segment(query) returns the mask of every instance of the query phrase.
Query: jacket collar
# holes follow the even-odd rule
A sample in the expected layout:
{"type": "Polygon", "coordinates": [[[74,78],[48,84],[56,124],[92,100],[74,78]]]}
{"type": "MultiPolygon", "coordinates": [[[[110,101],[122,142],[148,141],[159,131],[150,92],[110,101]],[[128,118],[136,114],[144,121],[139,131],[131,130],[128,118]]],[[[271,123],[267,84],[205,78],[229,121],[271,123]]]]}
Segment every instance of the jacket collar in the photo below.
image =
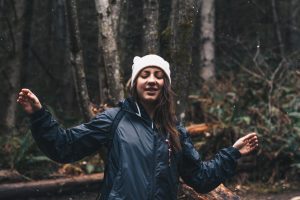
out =
{"type": "Polygon", "coordinates": [[[120,102],[119,105],[122,109],[126,111],[134,114],[144,119],[145,120],[152,122],[152,121],[148,114],[142,105],[132,97],[129,97],[120,102]]]}

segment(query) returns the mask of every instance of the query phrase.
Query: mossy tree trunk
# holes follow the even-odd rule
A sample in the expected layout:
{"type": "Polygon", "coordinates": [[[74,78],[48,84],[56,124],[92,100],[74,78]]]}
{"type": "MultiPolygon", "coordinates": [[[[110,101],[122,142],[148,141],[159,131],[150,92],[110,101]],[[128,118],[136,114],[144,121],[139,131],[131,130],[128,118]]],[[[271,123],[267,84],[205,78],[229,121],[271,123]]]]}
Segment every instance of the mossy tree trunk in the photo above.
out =
{"type": "Polygon", "coordinates": [[[3,118],[4,132],[9,133],[14,133],[16,126],[16,113],[17,105],[16,101],[20,86],[21,69],[22,69],[24,61],[24,48],[26,44],[24,40],[25,34],[25,28],[27,18],[23,16],[25,16],[26,12],[26,8],[29,6],[27,2],[23,0],[19,0],[21,1],[3,2],[3,3],[8,5],[3,5],[8,9],[0,15],[6,20],[7,25],[4,30],[4,36],[6,32],[9,36],[9,40],[11,43],[5,46],[7,52],[8,52],[6,64],[2,65],[5,67],[3,71],[4,78],[1,80],[6,82],[8,87],[5,89],[6,103],[5,107],[2,104],[5,113],[3,118]]]}
{"type": "Polygon", "coordinates": [[[86,121],[90,120],[93,116],[92,107],[89,97],[88,92],[84,68],[83,57],[82,47],[80,39],[80,33],[78,21],[76,0],[68,0],[66,6],[67,4],[67,8],[69,27],[69,31],[71,47],[71,63],[74,70],[74,79],[76,87],[75,86],[76,90],[78,96],[79,104],[82,113],[85,120],[86,121]]]}
{"type": "Polygon", "coordinates": [[[190,74],[190,70],[192,59],[192,40],[194,12],[193,7],[193,0],[180,1],[182,0],[174,0],[172,3],[172,8],[170,20],[170,61],[171,69],[173,73],[172,78],[172,83],[173,87],[176,92],[177,111],[178,116],[182,119],[185,118],[185,113],[189,92],[190,74]]]}
{"type": "Polygon", "coordinates": [[[159,28],[159,5],[158,0],[144,0],[143,5],[143,15],[144,19],[143,30],[144,34],[143,41],[144,50],[144,54],[158,54],[159,48],[158,30],[159,28]]]}
{"type": "Polygon", "coordinates": [[[109,91],[109,98],[113,104],[117,104],[119,100],[124,99],[124,88],[122,83],[122,79],[120,67],[120,53],[118,47],[118,26],[121,7],[121,0],[112,1],[106,0],[95,0],[96,6],[96,10],[98,14],[99,34],[99,40],[101,43],[102,49],[101,49],[103,56],[103,61],[105,68],[107,80],[107,83],[109,91]]]}

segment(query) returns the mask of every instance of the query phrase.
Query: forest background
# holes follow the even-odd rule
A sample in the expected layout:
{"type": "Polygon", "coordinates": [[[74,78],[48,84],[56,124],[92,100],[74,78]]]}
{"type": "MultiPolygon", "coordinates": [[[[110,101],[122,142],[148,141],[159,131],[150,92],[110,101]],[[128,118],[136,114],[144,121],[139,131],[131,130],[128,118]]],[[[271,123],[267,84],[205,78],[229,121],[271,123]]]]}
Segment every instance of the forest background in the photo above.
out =
{"type": "MultiPolygon", "coordinates": [[[[85,0],[47,0],[43,1],[27,0],[0,0],[0,157],[0,169],[14,169],[29,179],[47,178],[58,173],[63,166],[48,159],[39,151],[30,134],[28,117],[16,103],[17,94],[22,87],[30,88],[63,125],[67,127],[86,121],[106,107],[113,106],[127,94],[126,86],[130,76],[133,57],[153,53],[160,55],[170,62],[173,88],[176,94],[177,111],[178,117],[187,125],[203,123],[208,127],[194,138],[195,145],[204,159],[208,158],[220,148],[230,145],[239,137],[250,131],[257,131],[260,141],[260,149],[254,154],[242,160],[236,180],[270,183],[300,181],[300,5],[300,1],[294,0],[236,0],[104,0],[89,1],[85,0]]],[[[101,155],[97,154],[74,164],[79,173],[92,173],[104,170],[101,155]]]]}

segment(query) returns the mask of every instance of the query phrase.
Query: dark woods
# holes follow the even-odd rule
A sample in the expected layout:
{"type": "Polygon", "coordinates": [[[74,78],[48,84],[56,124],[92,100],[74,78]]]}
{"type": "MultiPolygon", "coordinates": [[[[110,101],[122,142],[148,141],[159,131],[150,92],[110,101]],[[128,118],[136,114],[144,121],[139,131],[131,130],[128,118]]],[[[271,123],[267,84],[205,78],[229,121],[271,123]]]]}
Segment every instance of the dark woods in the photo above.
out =
{"type": "MultiPolygon", "coordinates": [[[[200,137],[208,141],[203,145],[198,145],[201,152],[211,152],[229,144],[247,131],[254,130],[260,134],[261,146],[257,157],[249,161],[252,171],[250,180],[259,180],[273,182],[280,179],[290,180],[299,178],[300,170],[300,56],[299,52],[300,38],[300,2],[296,0],[239,1],[203,0],[113,0],[97,0],[93,1],[79,0],[50,0],[46,1],[24,0],[0,0],[0,101],[1,105],[0,120],[0,155],[8,155],[0,162],[0,168],[22,168],[39,154],[27,133],[25,116],[16,105],[16,95],[21,87],[28,87],[38,94],[45,105],[67,126],[90,119],[94,114],[93,110],[114,105],[127,94],[126,85],[129,80],[133,56],[151,53],[159,54],[171,63],[172,82],[176,97],[178,117],[185,120],[186,124],[206,122],[213,126],[208,132],[215,137],[200,137]]],[[[43,160],[34,162],[48,162],[43,160]]]]}

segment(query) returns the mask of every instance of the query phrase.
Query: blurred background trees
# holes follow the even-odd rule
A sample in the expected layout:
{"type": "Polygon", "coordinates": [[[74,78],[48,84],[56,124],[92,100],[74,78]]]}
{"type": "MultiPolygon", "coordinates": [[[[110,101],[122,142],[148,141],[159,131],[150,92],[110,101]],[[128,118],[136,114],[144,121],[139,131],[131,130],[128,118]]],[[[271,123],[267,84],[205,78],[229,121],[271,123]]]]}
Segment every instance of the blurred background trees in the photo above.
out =
{"type": "Polygon", "coordinates": [[[100,0],[90,1],[78,0],[26,1],[0,0],[0,100],[1,108],[0,117],[1,157],[0,168],[16,168],[20,170],[30,162],[44,161],[28,135],[28,119],[16,104],[16,95],[22,87],[31,88],[64,125],[68,126],[85,121],[94,115],[91,110],[114,105],[127,94],[126,85],[130,76],[133,57],[151,53],[162,55],[171,65],[172,83],[177,96],[178,117],[186,122],[186,125],[204,122],[212,125],[208,135],[215,137],[200,137],[206,143],[197,146],[203,158],[209,157],[209,153],[232,143],[234,139],[249,131],[258,131],[262,145],[256,156],[251,159],[247,169],[254,169],[250,174],[251,179],[273,182],[282,179],[290,180],[299,178],[300,170],[300,47],[300,2],[296,0],[269,0],[265,1],[251,0],[234,1],[208,0],[142,0],[100,0]]]}

